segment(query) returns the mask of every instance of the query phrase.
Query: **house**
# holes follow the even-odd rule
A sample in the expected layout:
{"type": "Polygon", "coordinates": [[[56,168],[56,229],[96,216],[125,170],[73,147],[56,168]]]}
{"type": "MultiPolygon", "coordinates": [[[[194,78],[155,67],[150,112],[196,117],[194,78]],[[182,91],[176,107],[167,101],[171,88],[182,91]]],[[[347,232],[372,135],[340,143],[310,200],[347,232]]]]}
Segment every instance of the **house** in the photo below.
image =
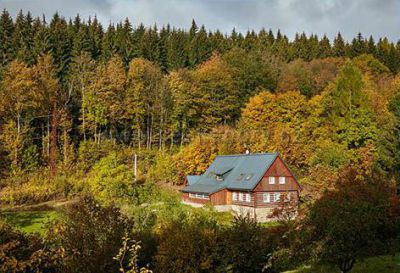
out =
{"type": "Polygon", "coordinates": [[[226,155],[217,156],[204,174],[196,176],[192,175],[187,176],[187,185],[182,189],[183,195],[183,202],[195,206],[202,206],[207,203],[211,203],[218,211],[232,211],[238,214],[248,214],[260,222],[264,222],[270,220],[270,216],[274,209],[282,205],[283,201],[290,200],[291,204],[298,205],[299,199],[299,194],[302,188],[293,174],[278,153],[258,153],[254,154],[226,155]]]}

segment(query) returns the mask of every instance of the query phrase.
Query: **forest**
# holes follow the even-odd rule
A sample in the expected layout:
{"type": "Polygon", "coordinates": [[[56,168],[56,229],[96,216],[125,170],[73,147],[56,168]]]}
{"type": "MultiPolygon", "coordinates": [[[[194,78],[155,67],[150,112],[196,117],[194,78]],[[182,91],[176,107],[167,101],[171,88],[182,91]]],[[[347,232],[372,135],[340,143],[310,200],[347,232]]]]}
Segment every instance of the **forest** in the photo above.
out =
{"type": "Polygon", "coordinates": [[[385,38],[364,37],[361,33],[348,42],[338,33],[331,42],[326,36],[298,34],[291,40],[279,31],[268,30],[224,33],[209,30],[193,21],[187,30],[170,26],[134,26],[128,19],[104,27],[96,18],[65,18],[57,13],[50,19],[34,18],[21,10],[14,20],[6,9],[0,15],[0,272],[106,272],[233,272],[340,272],[398,272],[400,245],[400,42],[394,43],[385,38]],[[228,213],[218,213],[211,207],[196,209],[180,203],[180,190],[187,174],[202,174],[217,155],[278,151],[304,187],[297,219],[286,218],[283,206],[277,221],[262,225],[246,217],[234,217],[228,213]],[[51,219],[33,232],[25,232],[12,218],[20,212],[52,213],[51,219]],[[133,173],[135,153],[138,157],[138,176],[133,173]]]}

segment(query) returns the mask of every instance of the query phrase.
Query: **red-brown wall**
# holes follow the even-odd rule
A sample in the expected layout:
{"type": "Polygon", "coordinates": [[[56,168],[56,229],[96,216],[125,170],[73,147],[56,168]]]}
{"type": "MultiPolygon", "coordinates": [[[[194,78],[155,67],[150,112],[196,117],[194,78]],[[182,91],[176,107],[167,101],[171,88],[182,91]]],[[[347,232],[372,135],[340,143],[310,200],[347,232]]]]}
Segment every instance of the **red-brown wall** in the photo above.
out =
{"type": "Polygon", "coordinates": [[[211,202],[214,205],[225,205],[227,202],[227,190],[225,189],[219,191],[214,193],[210,196],[211,202]]]}
{"type": "Polygon", "coordinates": [[[267,171],[262,179],[259,183],[254,190],[255,192],[266,191],[300,191],[301,189],[295,178],[290,171],[283,162],[280,157],[277,157],[274,162],[267,171]],[[282,185],[278,183],[280,175],[286,177],[286,183],[282,185]],[[269,177],[274,175],[275,179],[275,184],[269,185],[269,177]]]}

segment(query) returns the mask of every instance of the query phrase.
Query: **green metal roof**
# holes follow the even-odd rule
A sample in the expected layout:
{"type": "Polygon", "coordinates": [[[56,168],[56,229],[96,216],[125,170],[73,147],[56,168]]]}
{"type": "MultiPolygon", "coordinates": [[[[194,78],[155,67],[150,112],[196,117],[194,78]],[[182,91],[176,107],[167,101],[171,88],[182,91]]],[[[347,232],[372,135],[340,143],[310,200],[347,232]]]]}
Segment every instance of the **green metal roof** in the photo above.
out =
{"type": "Polygon", "coordinates": [[[196,175],[188,175],[187,177],[188,185],[191,185],[197,182],[197,180],[202,176],[196,175]]]}
{"type": "Polygon", "coordinates": [[[253,190],[268,169],[277,157],[279,153],[259,153],[255,154],[225,155],[217,156],[217,157],[203,175],[197,176],[196,180],[191,177],[189,182],[189,175],[188,178],[188,186],[182,189],[183,192],[190,192],[211,194],[225,188],[238,190],[249,191],[253,190]]]}

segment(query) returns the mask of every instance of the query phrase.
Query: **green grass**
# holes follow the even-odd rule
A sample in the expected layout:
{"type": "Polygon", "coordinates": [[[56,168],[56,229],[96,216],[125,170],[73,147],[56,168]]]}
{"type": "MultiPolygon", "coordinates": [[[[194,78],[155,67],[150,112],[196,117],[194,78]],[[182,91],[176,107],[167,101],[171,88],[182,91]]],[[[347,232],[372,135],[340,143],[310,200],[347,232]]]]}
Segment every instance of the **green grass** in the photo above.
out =
{"type": "Polygon", "coordinates": [[[46,230],[45,226],[48,222],[53,220],[57,218],[59,213],[53,210],[51,211],[28,211],[10,212],[6,212],[0,213],[0,218],[2,218],[22,232],[30,233],[34,233],[36,232],[44,236],[46,230]]]}
{"type": "MultiPolygon", "coordinates": [[[[355,263],[354,268],[349,272],[354,273],[400,273],[400,253],[395,256],[379,256],[366,259],[355,263]]],[[[341,272],[336,268],[333,268],[326,266],[305,266],[295,270],[284,272],[287,273],[337,273],[341,272]]]]}

